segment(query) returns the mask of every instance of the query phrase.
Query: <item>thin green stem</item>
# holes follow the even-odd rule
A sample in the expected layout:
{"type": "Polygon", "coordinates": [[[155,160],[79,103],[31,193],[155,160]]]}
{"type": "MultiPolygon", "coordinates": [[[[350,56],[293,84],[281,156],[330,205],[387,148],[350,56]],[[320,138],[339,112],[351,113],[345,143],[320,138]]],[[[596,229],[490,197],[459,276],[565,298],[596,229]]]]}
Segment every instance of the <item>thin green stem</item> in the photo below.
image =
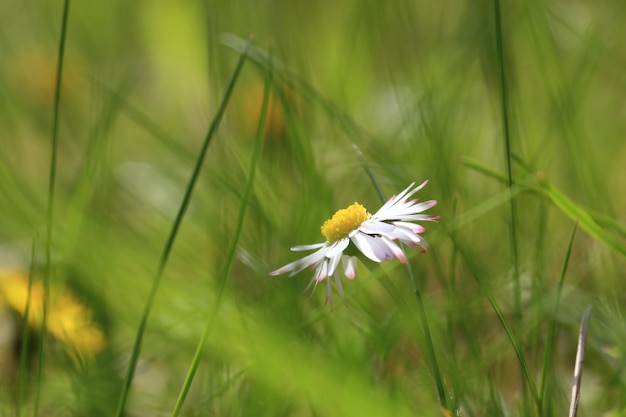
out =
{"type": "Polygon", "coordinates": [[[501,324],[517,357],[524,379],[536,404],[538,410],[540,407],[540,400],[538,391],[535,383],[530,374],[529,368],[523,353],[521,345],[517,339],[511,327],[505,317],[494,296],[484,281],[480,272],[470,256],[457,240],[453,233],[449,234],[459,253],[468,267],[478,286],[487,299],[501,324]]]}
{"type": "Polygon", "coordinates": [[[262,106],[258,128],[251,158],[250,170],[245,188],[240,205],[236,225],[226,253],[224,266],[219,276],[219,285],[217,294],[201,337],[198,343],[186,377],[172,413],[172,417],[177,417],[188,393],[199,365],[201,354],[207,339],[213,327],[215,320],[220,308],[226,284],[230,275],[246,213],[251,194],[258,162],[261,154],[266,122],[268,110],[269,94],[272,81],[271,66],[266,75],[265,88],[262,106]]]}
{"type": "MultiPolygon", "coordinates": [[[[499,68],[501,116],[503,133],[505,148],[505,160],[507,175],[507,185],[509,189],[513,189],[514,179],[512,167],[512,149],[509,118],[507,81],[506,77],[504,52],[502,34],[500,0],[494,0],[495,28],[496,44],[499,68]]],[[[514,303],[516,316],[521,322],[521,291],[519,279],[519,267],[516,226],[517,222],[517,211],[514,197],[510,201],[510,241],[512,254],[514,265],[514,303]]]]}
{"type": "Polygon", "coordinates": [[[210,143],[220,123],[241,70],[245,61],[245,52],[239,60],[228,85],[224,96],[203,143],[176,217],[162,253],[156,273],[142,313],[128,367],[117,408],[116,416],[121,417],[124,411],[140,353],[144,334],[147,323],[162,277],[163,273],[180,226],[189,205],[195,184],[198,178],[210,143]]]}
{"type": "Polygon", "coordinates": [[[407,262],[406,266],[408,271],[413,291],[416,298],[420,315],[424,329],[424,333],[427,347],[431,362],[433,372],[437,388],[440,404],[444,409],[448,410],[447,402],[447,398],[443,381],[438,363],[433,341],[424,304],[419,286],[416,279],[410,262],[407,262]]]}
{"type": "Polygon", "coordinates": [[[65,0],[62,13],[61,30],[57,60],[56,79],[54,98],[52,113],[51,150],[48,192],[48,202],[46,220],[45,266],[43,280],[44,293],[42,307],[42,313],[39,346],[39,358],[37,368],[36,390],[33,413],[35,417],[39,414],[40,394],[43,377],[43,371],[45,363],[45,336],[47,324],[47,313],[49,301],[49,294],[51,274],[52,226],[57,164],[58,146],[59,114],[65,46],[67,34],[70,0],[65,0]]]}
{"type": "Polygon", "coordinates": [[[578,221],[576,221],[569,242],[559,281],[558,283],[556,297],[552,317],[547,338],[542,369],[540,387],[540,415],[543,409],[547,386],[547,378],[550,367],[556,330],[557,315],[559,307],[565,277],[573,245],[574,238],[576,234],[578,225],[578,221]]]}
{"type": "MultiPolygon", "coordinates": [[[[437,358],[427,316],[422,297],[420,288],[415,277],[411,263],[407,261],[406,265],[412,287],[418,306],[418,311],[422,322],[428,353],[431,363],[439,398],[440,404],[444,409],[448,410],[446,393],[437,358]]],[[[358,146],[353,145],[359,159],[363,168],[372,182],[383,204],[387,201],[378,182],[370,169],[368,164],[358,146]]]]}
{"type": "Polygon", "coordinates": [[[29,319],[30,312],[32,291],[35,269],[35,259],[36,237],[33,241],[31,249],[31,264],[29,270],[27,296],[23,315],[19,366],[17,387],[16,410],[16,417],[21,417],[21,403],[25,388],[27,384],[26,378],[27,374],[27,357],[30,342],[29,319]]]}
{"type": "MultiPolygon", "coordinates": [[[[512,192],[514,181],[512,166],[512,152],[508,104],[508,95],[502,32],[500,4],[500,0],[494,0],[495,28],[496,46],[499,69],[501,116],[503,133],[505,148],[505,161],[507,176],[507,184],[508,190],[512,192]]],[[[513,294],[514,316],[518,326],[522,324],[522,310],[521,291],[516,229],[517,219],[517,213],[515,199],[511,197],[510,202],[510,242],[513,261],[513,294]]],[[[527,405],[527,393],[522,384],[523,407],[527,405]]],[[[521,345],[522,341],[520,338],[519,342],[521,345]]]]}

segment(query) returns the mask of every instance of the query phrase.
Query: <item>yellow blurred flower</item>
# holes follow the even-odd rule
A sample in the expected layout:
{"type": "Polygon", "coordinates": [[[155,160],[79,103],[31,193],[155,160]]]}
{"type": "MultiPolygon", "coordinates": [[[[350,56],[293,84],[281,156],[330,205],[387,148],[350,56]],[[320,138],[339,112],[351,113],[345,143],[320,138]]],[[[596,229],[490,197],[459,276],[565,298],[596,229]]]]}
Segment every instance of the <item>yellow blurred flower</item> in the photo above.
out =
{"type": "MultiPolygon", "coordinates": [[[[99,325],[92,320],[92,310],[80,303],[74,295],[66,289],[51,288],[47,316],[47,332],[59,341],[74,360],[81,360],[90,359],[104,348],[106,344],[106,338],[99,325]]],[[[0,271],[0,306],[4,304],[14,310],[23,317],[28,303],[29,285],[28,275],[20,271],[0,271]]],[[[28,324],[35,329],[40,328],[42,321],[43,301],[44,289],[41,280],[34,280],[30,293],[30,300],[28,316],[28,324]]]]}

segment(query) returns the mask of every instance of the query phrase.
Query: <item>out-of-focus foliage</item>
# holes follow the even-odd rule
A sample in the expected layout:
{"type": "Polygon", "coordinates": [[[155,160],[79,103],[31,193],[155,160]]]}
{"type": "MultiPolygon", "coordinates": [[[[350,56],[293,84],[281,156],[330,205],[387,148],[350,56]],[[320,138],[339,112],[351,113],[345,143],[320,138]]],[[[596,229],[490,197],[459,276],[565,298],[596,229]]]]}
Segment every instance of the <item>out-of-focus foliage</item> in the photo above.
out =
{"type": "MultiPolygon", "coordinates": [[[[594,305],[581,401],[581,414],[622,415],[625,404],[624,256],[626,125],[624,91],[626,5],[619,1],[511,0],[500,3],[514,182],[514,224],[507,190],[499,60],[496,45],[493,1],[215,1],[71,2],[61,92],[58,167],[53,209],[52,288],[66,290],[106,342],[90,360],[76,360],[50,328],[45,344],[46,366],[40,393],[23,387],[34,386],[38,334],[33,333],[24,371],[19,370],[23,309],[10,303],[1,303],[0,413],[29,413],[38,394],[45,415],[112,415],[145,301],[197,155],[240,53],[230,40],[252,38],[259,56],[272,56],[274,76],[265,141],[235,261],[220,308],[182,415],[276,416],[441,415],[422,324],[406,270],[400,264],[360,265],[356,281],[343,283],[347,302],[324,306],[322,290],[309,299],[301,294],[311,277],[305,272],[292,278],[268,277],[268,272],[296,258],[289,247],[321,240],[320,226],[336,211],[357,201],[373,212],[381,203],[352,146],[356,143],[388,198],[413,181],[431,180],[418,198],[438,200],[439,225],[426,225],[430,251],[409,256],[420,285],[450,406],[459,415],[539,415],[521,375],[513,348],[484,293],[492,294],[510,324],[532,374],[539,382],[550,323],[556,319],[556,340],[549,353],[550,372],[541,415],[563,415],[568,405],[580,314],[590,302],[594,305]],[[557,314],[553,317],[558,283],[575,217],[581,217],[557,314]],[[516,258],[511,245],[512,229],[516,236],[516,258]]],[[[252,57],[245,66],[209,152],[171,255],[148,324],[126,414],[138,417],[171,412],[211,309],[244,188],[262,100],[266,61],[252,57]]],[[[0,6],[0,269],[40,276],[44,257],[51,132],[62,2],[5,1],[0,6]]]]}

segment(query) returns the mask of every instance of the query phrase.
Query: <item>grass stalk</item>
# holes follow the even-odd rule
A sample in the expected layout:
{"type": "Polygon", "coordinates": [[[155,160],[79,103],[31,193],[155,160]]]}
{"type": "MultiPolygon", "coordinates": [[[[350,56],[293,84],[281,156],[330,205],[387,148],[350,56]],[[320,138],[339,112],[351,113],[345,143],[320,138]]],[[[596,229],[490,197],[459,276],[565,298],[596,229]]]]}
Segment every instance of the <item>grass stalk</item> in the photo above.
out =
{"type": "Polygon", "coordinates": [[[266,73],[265,86],[259,122],[251,158],[250,168],[245,188],[243,193],[235,226],[225,257],[225,262],[219,276],[219,285],[215,301],[212,308],[200,339],[198,343],[184,382],[172,413],[172,417],[177,417],[188,393],[199,365],[201,354],[207,339],[213,327],[215,320],[220,308],[226,284],[230,275],[246,213],[254,182],[255,175],[262,149],[268,110],[269,97],[272,81],[271,65],[266,73]]]}
{"type": "Polygon", "coordinates": [[[551,367],[554,344],[554,340],[556,332],[557,315],[559,307],[565,277],[573,245],[574,238],[577,232],[578,222],[576,222],[573,229],[568,245],[557,288],[556,297],[551,322],[548,332],[541,375],[540,390],[540,413],[541,415],[545,404],[544,400],[546,396],[547,382],[548,374],[551,367]]]}
{"type": "MultiPolygon", "coordinates": [[[[619,234],[623,234],[624,226],[614,220],[608,220],[608,216],[602,214],[581,206],[576,203],[545,179],[533,179],[533,182],[526,182],[522,184],[528,191],[531,191],[551,201],[553,205],[572,220],[579,223],[581,228],[593,237],[626,259],[626,246],[619,238],[605,230],[604,225],[614,230],[619,234]]],[[[475,170],[500,181],[504,181],[504,175],[476,161],[469,158],[462,158],[462,163],[467,166],[475,170]]],[[[525,167],[531,177],[530,167],[525,167]]]]}
{"type": "Polygon", "coordinates": [[[23,398],[25,389],[28,384],[26,379],[27,377],[27,357],[30,345],[29,317],[31,305],[32,289],[35,271],[35,249],[36,237],[33,241],[31,251],[31,264],[29,269],[27,294],[22,323],[22,328],[18,375],[16,399],[16,417],[21,417],[22,398],[23,398]]]}
{"type": "Polygon", "coordinates": [[[223,116],[233,90],[246,58],[246,53],[242,53],[227,87],[217,112],[213,119],[198,156],[190,179],[188,183],[176,217],[162,253],[156,273],[142,313],[130,359],[115,415],[119,417],[123,415],[140,353],[144,334],[147,323],[163,274],[166,265],[179,229],[190,202],[194,187],[198,178],[210,143],[218,127],[223,116]]]}
{"type": "Polygon", "coordinates": [[[59,120],[59,115],[65,47],[67,34],[70,0],[65,0],[63,6],[57,62],[55,86],[52,114],[51,147],[46,220],[45,264],[43,278],[43,284],[44,290],[42,308],[42,314],[39,343],[39,358],[37,366],[37,374],[35,386],[35,397],[33,415],[38,417],[39,411],[41,386],[43,379],[43,373],[45,362],[45,342],[51,275],[52,227],[57,165],[59,120]]]}
{"type": "MultiPolygon", "coordinates": [[[[431,364],[433,374],[438,393],[440,404],[444,410],[448,410],[446,393],[440,369],[438,363],[428,319],[425,308],[420,288],[415,277],[411,263],[407,261],[406,265],[414,295],[415,295],[418,306],[418,312],[420,316],[424,330],[424,335],[427,347],[428,354],[431,364]]],[[[378,182],[371,170],[358,146],[354,145],[353,146],[362,166],[376,190],[383,204],[387,201],[378,182]]]]}
{"type": "Polygon", "coordinates": [[[540,406],[540,397],[535,383],[530,373],[529,368],[523,353],[521,345],[514,333],[511,326],[506,319],[494,296],[484,281],[480,272],[472,260],[471,257],[461,245],[452,233],[449,235],[462,258],[469,269],[483,295],[486,297],[502,326],[511,345],[515,353],[525,381],[537,407],[538,410],[540,406]]]}
{"type": "MultiPolygon", "coordinates": [[[[500,5],[500,0],[494,0],[495,33],[500,87],[500,95],[501,117],[503,134],[505,149],[505,162],[507,177],[507,185],[510,191],[514,183],[514,179],[512,165],[512,142],[510,130],[508,102],[508,95],[503,42],[502,35],[502,23],[500,5]]],[[[513,261],[514,297],[515,315],[521,322],[521,289],[519,279],[519,267],[516,223],[517,225],[517,212],[515,198],[510,198],[510,242],[513,261]]]]}

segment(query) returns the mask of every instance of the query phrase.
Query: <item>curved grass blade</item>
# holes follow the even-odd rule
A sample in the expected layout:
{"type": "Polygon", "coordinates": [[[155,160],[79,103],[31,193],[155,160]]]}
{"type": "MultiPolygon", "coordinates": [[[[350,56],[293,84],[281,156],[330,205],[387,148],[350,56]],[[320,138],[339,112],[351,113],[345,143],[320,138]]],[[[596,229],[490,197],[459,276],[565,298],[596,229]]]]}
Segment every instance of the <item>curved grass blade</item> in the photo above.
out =
{"type": "Polygon", "coordinates": [[[226,283],[230,275],[232,266],[236,253],[238,243],[252,191],[256,171],[261,154],[267,116],[270,90],[272,82],[271,65],[269,70],[266,75],[264,93],[260,117],[252,154],[249,173],[245,189],[243,193],[235,226],[225,258],[225,263],[219,277],[219,285],[217,295],[210,314],[200,339],[197,345],[195,352],[182,388],[172,413],[172,417],[178,416],[192,383],[199,364],[201,354],[207,339],[211,331],[222,302],[222,298],[226,283]]]}
{"type": "Polygon", "coordinates": [[[580,224],[582,229],[598,240],[602,242],[610,248],[626,258],[626,246],[615,237],[602,228],[594,219],[588,211],[575,203],[549,183],[544,181],[539,184],[539,190],[552,201],[554,205],[560,209],[565,214],[573,220],[579,219],[580,224]]]}
{"type": "Polygon", "coordinates": [[[246,58],[245,52],[240,57],[226,90],[217,112],[213,119],[198,156],[175,220],[167,240],[159,262],[158,268],[142,313],[126,375],[124,381],[116,413],[116,417],[121,417],[123,414],[141,350],[142,342],[146,326],[159,286],[163,273],[180,226],[190,202],[194,187],[197,181],[209,145],[220,123],[241,70],[246,58]]]}
{"type": "MultiPolygon", "coordinates": [[[[518,184],[552,201],[553,204],[573,221],[577,221],[582,229],[614,251],[625,257],[626,257],[626,246],[617,238],[605,230],[600,224],[605,224],[616,230],[620,233],[625,229],[614,220],[610,221],[603,215],[597,214],[577,204],[546,180],[543,179],[539,181],[535,180],[518,184]]],[[[467,158],[462,158],[462,163],[467,166],[486,175],[496,179],[500,181],[504,181],[505,176],[501,173],[477,161],[467,158]]],[[[530,172],[530,167],[525,167],[529,173],[529,178],[533,178],[530,172]]]]}

